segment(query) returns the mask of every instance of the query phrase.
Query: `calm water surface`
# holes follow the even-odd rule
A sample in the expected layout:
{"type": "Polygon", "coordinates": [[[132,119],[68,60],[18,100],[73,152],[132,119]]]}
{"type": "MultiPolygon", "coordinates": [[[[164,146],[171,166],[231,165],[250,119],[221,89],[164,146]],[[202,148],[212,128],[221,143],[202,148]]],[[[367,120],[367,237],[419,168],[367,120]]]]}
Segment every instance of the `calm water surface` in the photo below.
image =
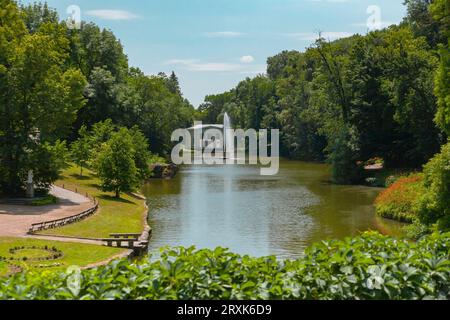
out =
{"type": "Polygon", "coordinates": [[[305,163],[294,161],[282,161],[279,175],[268,177],[259,175],[259,168],[254,166],[184,166],[174,180],[154,180],[144,186],[143,191],[147,197],[150,210],[150,224],[154,230],[150,246],[151,252],[165,246],[189,246],[194,245],[200,248],[214,248],[218,246],[230,248],[233,252],[255,256],[275,255],[282,258],[295,258],[301,256],[304,249],[313,242],[331,238],[341,238],[369,230],[378,230],[384,233],[394,234],[398,232],[400,224],[376,217],[372,204],[380,189],[360,186],[338,186],[328,183],[328,169],[326,165],[305,163]]]}

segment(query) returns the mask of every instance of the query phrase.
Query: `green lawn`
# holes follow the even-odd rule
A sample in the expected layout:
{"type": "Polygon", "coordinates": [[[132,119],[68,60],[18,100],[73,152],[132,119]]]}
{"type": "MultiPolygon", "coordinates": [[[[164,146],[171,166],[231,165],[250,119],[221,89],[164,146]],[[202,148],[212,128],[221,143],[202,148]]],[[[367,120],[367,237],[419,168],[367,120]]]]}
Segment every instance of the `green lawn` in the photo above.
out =
{"type": "Polygon", "coordinates": [[[9,268],[7,263],[5,262],[0,261],[0,275],[4,275],[8,273],[9,268]]]}
{"type": "Polygon", "coordinates": [[[85,169],[83,177],[79,177],[79,169],[76,167],[72,167],[63,172],[61,180],[57,181],[56,185],[60,186],[64,184],[65,188],[73,191],[76,187],[80,193],[88,193],[99,200],[100,210],[94,215],[80,222],[56,229],[43,231],[44,234],[94,238],[108,238],[111,233],[140,233],[144,230],[143,219],[145,205],[144,201],[122,193],[121,199],[114,198],[112,194],[105,193],[99,190],[99,181],[91,171],[85,169]]]}
{"type": "Polygon", "coordinates": [[[10,264],[22,267],[24,271],[29,270],[47,270],[51,271],[58,270],[64,270],[71,266],[77,266],[82,267],[94,263],[103,261],[124,251],[123,249],[113,248],[87,244],[69,243],[53,241],[33,239],[7,238],[0,238],[0,257],[6,258],[6,261],[0,261],[0,276],[6,275],[10,270],[10,264]],[[51,259],[43,261],[39,261],[31,260],[49,255],[47,251],[41,249],[46,246],[49,248],[55,248],[63,253],[62,257],[55,259],[51,259]],[[9,250],[18,247],[25,247],[13,254],[9,250]],[[26,261],[23,260],[24,257],[28,257],[26,261]],[[16,260],[10,260],[11,257],[16,260]],[[46,268],[38,268],[40,266],[44,267],[46,268]],[[34,249],[30,248],[34,245],[34,249]]]}

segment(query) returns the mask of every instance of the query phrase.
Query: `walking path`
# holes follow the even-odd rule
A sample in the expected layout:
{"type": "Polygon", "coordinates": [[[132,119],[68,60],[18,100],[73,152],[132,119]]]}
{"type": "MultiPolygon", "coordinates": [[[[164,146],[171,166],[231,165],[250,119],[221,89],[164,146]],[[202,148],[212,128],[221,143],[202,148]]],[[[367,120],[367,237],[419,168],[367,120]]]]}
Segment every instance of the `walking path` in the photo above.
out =
{"type": "MultiPolygon", "coordinates": [[[[59,199],[58,204],[42,206],[16,205],[0,204],[0,237],[11,237],[46,240],[73,243],[88,244],[102,246],[105,242],[98,240],[72,237],[37,235],[29,235],[28,231],[32,224],[55,220],[73,216],[92,208],[94,204],[92,200],[82,195],[56,186],[52,186],[49,194],[51,194],[59,199]]],[[[83,267],[83,269],[96,267],[108,264],[111,260],[126,258],[132,256],[135,251],[131,249],[124,249],[121,252],[105,260],[94,263],[83,267]]]]}
{"type": "MultiPolygon", "coordinates": [[[[82,212],[91,208],[93,204],[91,200],[79,194],[54,186],[52,186],[50,193],[60,199],[59,203],[50,205],[42,206],[12,205],[0,204],[0,237],[28,237],[27,232],[31,225],[34,223],[49,221],[72,216],[82,212]]],[[[62,238],[54,237],[54,240],[73,242],[81,242],[74,239],[69,239],[63,240],[62,238]]]]}

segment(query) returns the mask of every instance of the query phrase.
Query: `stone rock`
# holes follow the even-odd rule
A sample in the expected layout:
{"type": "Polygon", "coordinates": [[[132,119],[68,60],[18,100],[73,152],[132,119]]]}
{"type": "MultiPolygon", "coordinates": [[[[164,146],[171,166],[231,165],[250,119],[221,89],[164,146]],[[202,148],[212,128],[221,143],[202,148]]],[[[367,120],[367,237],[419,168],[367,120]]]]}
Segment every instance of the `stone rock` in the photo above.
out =
{"type": "Polygon", "coordinates": [[[156,165],[152,165],[150,169],[152,173],[152,179],[171,179],[175,176],[179,169],[177,165],[173,164],[154,164],[156,165]]]}

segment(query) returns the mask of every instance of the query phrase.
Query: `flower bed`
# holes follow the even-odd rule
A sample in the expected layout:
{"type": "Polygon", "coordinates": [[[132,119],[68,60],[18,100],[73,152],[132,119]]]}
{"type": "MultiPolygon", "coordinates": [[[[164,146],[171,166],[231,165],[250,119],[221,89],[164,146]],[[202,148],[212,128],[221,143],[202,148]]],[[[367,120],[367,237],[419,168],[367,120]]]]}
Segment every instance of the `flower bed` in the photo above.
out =
{"type": "Polygon", "coordinates": [[[424,188],[422,182],[423,179],[421,174],[416,174],[400,178],[380,194],[375,201],[375,205],[377,214],[383,217],[398,220],[404,222],[412,222],[416,219],[418,212],[418,201],[424,192],[424,188]]]}

